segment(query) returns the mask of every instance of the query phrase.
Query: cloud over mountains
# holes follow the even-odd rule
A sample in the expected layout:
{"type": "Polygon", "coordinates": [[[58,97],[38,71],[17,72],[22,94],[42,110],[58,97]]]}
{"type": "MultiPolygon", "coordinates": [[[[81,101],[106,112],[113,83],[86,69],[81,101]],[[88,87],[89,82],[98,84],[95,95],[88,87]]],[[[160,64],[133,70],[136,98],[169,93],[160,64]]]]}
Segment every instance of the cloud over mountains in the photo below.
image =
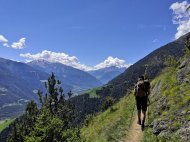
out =
{"type": "Polygon", "coordinates": [[[130,66],[130,64],[126,64],[125,60],[120,59],[118,58],[114,58],[111,56],[110,56],[104,61],[98,64],[93,67],[85,65],[80,63],[79,59],[75,56],[71,56],[65,53],[61,53],[45,50],[40,53],[34,54],[28,53],[24,54],[20,54],[20,56],[26,58],[26,59],[35,60],[45,60],[51,62],[56,62],[61,63],[66,65],[71,66],[78,69],[87,71],[91,70],[95,70],[107,67],[115,66],[120,68],[122,67],[126,67],[126,68],[130,66]]]}

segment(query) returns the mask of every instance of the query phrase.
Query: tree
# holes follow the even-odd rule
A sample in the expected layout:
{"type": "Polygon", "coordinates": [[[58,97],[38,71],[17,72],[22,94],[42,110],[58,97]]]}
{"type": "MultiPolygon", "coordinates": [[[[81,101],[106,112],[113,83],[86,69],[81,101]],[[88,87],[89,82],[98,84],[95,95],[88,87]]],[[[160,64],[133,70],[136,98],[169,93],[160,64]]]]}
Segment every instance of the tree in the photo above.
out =
{"type": "Polygon", "coordinates": [[[69,100],[72,96],[73,95],[71,91],[69,91],[68,94],[69,100]]]}
{"type": "MultiPolygon", "coordinates": [[[[42,104],[40,109],[38,109],[37,104],[33,101],[29,102],[27,105],[25,112],[18,120],[14,122],[13,129],[8,140],[11,142],[51,142],[74,141],[78,139],[78,136],[79,130],[75,128],[73,128],[71,124],[74,116],[74,106],[71,102],[70,100],[65,100],[63,89],[64,88],[60,87],[61,82],[58,79],[57,81],[53,72],[49,78],[47,83],[45,83],[45,87],[47,91],[44,96],[42,91],[38,91],[37,95],[39,96],[39,100],[41,104],[42,104]]],[[[72,91],[68,92],[69,99],[70,99],[72,95],[72,91]]]]}
{"type": "Polygon", "coordinates": [[[102,105],[102,110],[105,111],[106,110],[114,104],[115,100],[114,101],[113,97],[109,96],[107,96],[103,102],[102,105]]]}
{"type": "Polygon", "coordinates": [[[56,117],[51,115],[50,116],[50,111],[46,109],[42,109],[41,112],[41,113],[38,117],[36,122],[34,126],[34,131],[32,131],[24,138],[26,142],[30,142],[34,140],[36,142],[52,142],[61,141],[62,134],[61,134],[63,130],[64,122],[56,117]]]}
{"type": "MultiPolygon", "coordinates": [[[[37,93],[37,94],[39,98],[39,100],[43,108],[44,103],[43,105],[43,98],[42,93],[39,89],[37,93]]],[[[46,85],[45,84],[45,86],[46,86],[46,85]]]]}

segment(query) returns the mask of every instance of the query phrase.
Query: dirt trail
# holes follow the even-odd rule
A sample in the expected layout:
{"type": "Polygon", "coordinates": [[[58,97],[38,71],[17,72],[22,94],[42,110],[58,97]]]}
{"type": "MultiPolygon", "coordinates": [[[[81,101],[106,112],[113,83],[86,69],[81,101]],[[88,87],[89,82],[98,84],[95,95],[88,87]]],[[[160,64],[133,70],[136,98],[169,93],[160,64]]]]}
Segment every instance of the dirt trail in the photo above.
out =
{"type": "Polygon", "coordinates": [[[143,138],[143,133],[141,129],[141,126],[137,124],[138,117],[137,114],[128,132],[126,139],[125,138],[124,142],[140,142],[143,138]]]}

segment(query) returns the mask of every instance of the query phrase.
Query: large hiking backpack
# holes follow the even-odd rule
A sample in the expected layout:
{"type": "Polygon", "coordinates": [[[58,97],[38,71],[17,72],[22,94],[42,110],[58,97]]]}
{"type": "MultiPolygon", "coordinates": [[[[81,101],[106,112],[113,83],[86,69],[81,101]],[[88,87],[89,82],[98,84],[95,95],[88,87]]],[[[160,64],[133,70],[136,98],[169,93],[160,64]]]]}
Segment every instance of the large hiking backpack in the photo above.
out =
{"type": "Polygon", "coordinates": [[[144,81],[143,80],[139,80],[137,83],[135,88],[136,96],[141,97],[146,96],[145,85],[144,81]]]}

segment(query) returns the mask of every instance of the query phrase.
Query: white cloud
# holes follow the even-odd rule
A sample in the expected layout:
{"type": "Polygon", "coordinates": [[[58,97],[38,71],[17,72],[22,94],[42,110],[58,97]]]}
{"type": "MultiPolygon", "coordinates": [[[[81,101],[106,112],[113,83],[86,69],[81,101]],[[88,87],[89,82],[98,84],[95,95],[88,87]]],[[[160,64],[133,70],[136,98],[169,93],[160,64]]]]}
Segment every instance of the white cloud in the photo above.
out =
{"type": "Polygon", "coordinates": [[[11,47],[7,44],[9,43],[3,43],[3,46],[7,47],[11,47]]]}
{"type": "Polygon", "coordinates": [[[8,40],[2,35],[0,35],[0,43],[2,43],[2,45],[6,47],[10,47],[8,44],[8,40]]]}
{"type": "Polygon", "coordinates": [[[15,49],[23,49],[25,46],[26,38],[22,38],[18,40],[20,41],[16,42],[13,42],[11,46],[9,45],[8,40],[9,39],[7,39],[2,35],[0,33],[0,44],[1,42],[3,46],[6,47],[11,47],[15,49]]]}
{"type": "Polygon", "coordinates": [[[57,62],[76,68],[83,70],[91,70],[91,67],[89,67],[83,64],[81,64],[77,58],[78,57],[72,56],[70,56],[64,53],[59,53],[45,50],[40,53],[34,54],[27,53],[25,54],[20,54],[21,57],[23,57],[34,60],[45,60],[51,62],[57,62]]]}
{"type": "Polygon", "coordinates": [[[95,69],[99,69],[113,66],[120,67],[118,68],[126,67],[126,68],[130,66],[130,64],[126,64],[125,60],[120,59],[116,57],[116,58],[111,57],[113,56],[109,56],[106,60],[98,64],[93,68],[95,69]]]}
{"type": "Polygon", "coordinates": [[[20,54],[21,57],[27,58],[26,61],[30,61],[27,59],[34,60],[45,60],[51,62],[56,62],[61,63],[66,65],[71,66],[78,69],[86,71],[93,70],[95,70],[103,68],[112,66],[121,67],[129,67],[130,64],[126,64],[125,61],[118,58],[109,57],[104,61],[100,63],[93,67],[88,66],[80,63],[77,57],[68,55],[68,54],[63,53],[59,53],[46,50],[45,50],[40,53],[34,54],[28,53],[24,54],[20,54]]]}
{"type": "Polygon", "coordinates": [[[0,35],[0,42],[5,43],[9,42],[8,41],[3,35],[0,35]]]}
{"type": "Polygon", "coordinates": [[[180,3],[179,2],[173,3],[170,7],[170,8],[173,12],[173,16],[174,15],[172,20],[173,22],[173,24],[177,24],[178,25],[177,32],[175,35],[176,40],[177,39],[181,36],[189,32],[190,32],[190,10],[187,10],[187,9],[190,5],[187,1],[184,1],[180,3]]]}
{"type": "Polygon", "coordinates": [[[22,37],[24,38],[19,39],[19,41],[17,42],[13,42],[11,46],[12,48],[19,49],[23,49],[25,46],[26,38],[22,37]]]}

